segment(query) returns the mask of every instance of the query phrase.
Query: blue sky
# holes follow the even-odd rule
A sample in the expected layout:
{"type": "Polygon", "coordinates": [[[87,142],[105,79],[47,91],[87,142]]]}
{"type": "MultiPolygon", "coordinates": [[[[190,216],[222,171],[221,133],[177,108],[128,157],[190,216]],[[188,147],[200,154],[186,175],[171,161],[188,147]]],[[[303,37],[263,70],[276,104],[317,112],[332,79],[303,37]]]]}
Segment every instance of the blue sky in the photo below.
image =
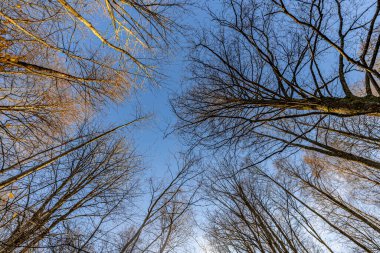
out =
{"type": "MultiPolygon", "coordinates": [[[[118,104],[112,104],[106,107],[104,111],[100,113],[100,119],[104,125],[115,125],[124,123],[130,121],[135,116],[137,107],[144,114],[152,115],[149,120],[138,126],[125,131],[127,137],[131,136],[138,153],[143,156],[143,162],[145,166],[152,174],[146,176],[164,176],[167,171],[168,166],[175,167],[176,163],[174,157],[178,155],[180,151],[184,151],[186,148],[180,140],[179,136],[175,134],[167,135],[176,120],[176,118],[170,107],[169,98],[182,89],[186,71],[188,48],[190,44],[188,41],[192,38],[193,32],[191,28],[198,28],[202,26],[206,26],[210,23],[208,17],[204,11],[194,5],[177,18],[179,23],[186,27],[185,32],[188,38],[184,38],[179,35],[176,45],[172,46],[166,59],[158,64],[158,72],[163,76],[159,81],[157,86],[147,82],[142,89],[137,90],[136,94],[132,94],[125,102],[118,104]]],[[[210,1],[208,4],[215,7],[217,6],[215,1],[210,1]]]]}
{"type": "MultiPolygon", "coordinates": [[[[177,168],[177,159],[181,151],[185,151],[186,147],[181,141],[180,137],[174,133],[167,135],[171,130],[176,121],[176,117],[171,109],[169,98],[182,90],[186,73],[188,48],[190,45],[185,38],[181,38],[170,52],[166,59],[157,66],[159,73],[163,76],[159,81],[157,86],[147,82],[142,89],[139,89],[125,101],[119,104],[110,104],[104,107],[104,111],[100,112],[97,117],[105,126],[122,124],[131,120],[136,116],[136,107],[143,114],[148,114],[152,116],[143,123],[131,128],[123,130],[127,138],[130,138],[139,155],[141,155],[143,164],[146,170],[142,176],[146,179],[153,177],[157,183],[162,178],[166,178],[169,176],[168,169],[175,171],[177,168]]],[[[184,24],[193,27],[207,25],[206,16],[201,10],[195,8],[193,11],[195,15],[185,15],[187,20],[179,20],[184,24]]],[[[198,243],[204,243],[199,234],[198,229],[195,236],[197,241],[192,240],[189,246],[193,248],[192,252],[200,252],[202,251],[198,243]]],[[[139,208],[144,208],[144,204],[139,203],[143,205],[139,208]]],[[[189,34],[193,32],[187,30],[189,34]]]]}
{"type": "Polygon", "coordinates": [[[126,136],[131,136],[135,146],[138,152],[143,158],[144,165],[152,171],[153,175],[161,175],[166,170],[168,165],[170,165],[174,155],[184,148],[177,135],[173,134],[165,136],[170,126],[174,124],[176,119],[170,107],[169,98],[170,96],[181,89],[182,75],[185,66],[184,62],[185,54],[183,53],[170,57],[169,62],[159,71],[167,76],[160,82],[159,87],[154,87],[150,84],[146,83],[144,88],[140,89],[123,103],[110,105],[104,113],[104,121],[114,124],[121,124],[127,122],[133,118],[137,107],[144,114],[151,115],[148,120],[140,124],[125,131],[126,136]]]}

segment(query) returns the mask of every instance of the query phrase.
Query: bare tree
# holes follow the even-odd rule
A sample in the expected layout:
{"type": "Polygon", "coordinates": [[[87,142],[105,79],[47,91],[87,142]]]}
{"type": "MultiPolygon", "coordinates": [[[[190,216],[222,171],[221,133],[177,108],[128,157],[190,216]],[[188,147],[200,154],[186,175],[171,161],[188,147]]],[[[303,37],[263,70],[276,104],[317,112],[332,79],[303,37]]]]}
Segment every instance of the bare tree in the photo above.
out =
{"type": "Polygon", "coordinates": [[[369,143],[376,146],[377,125],[378,95],[377,88],[378,84],[377,55],[379,44],[378,19],[379,1],[337,1],[333,0],[309,1],[270,1],[240,0],[238,1],[221,1],[224,7],[222,13],[211,13],[215,26],[195,43],[191,69],[192,73],[190,81],[193,85],[173,102],[173,108],[180,118],[179,129],[189,136],[190,144],[200,144],[215,148],[227,147],[246,148],[259,154],[261,160],[288,148],[314,150],[330,156],[336,156],[358,162],[379,169],[379,162],[372,152],[364,152],[360,145],[353,145],[347,150],[333,144],[331,136],[353,143],[369,143]]]}
{"type": "Polygon", "coordinates": [[[278,169],[267,172],[260,168],[254,166],[242,171],[241,166],[247,165],[234,165],[231,160],[222,162],[210,177],[206,189],[207,196],[211,202],[216,205],[211,208],[209,227],[207,231],[211,245],[216,252],[364,252],[375,252],[379,251],[378,230],[379,215],[376,195],[371,194],[371,189],[362,188],[361,193],[366,194],[366,199],[350,195],[350,185],[346,186],[345,181],[333,174],[332,169],[318,166],[323,162],[314,157],[313,163],[309,157],[308,163],[300,163],[296,165],[285,160],[278,161],[278,169]]]}
{"type": "Polygon", "coordinates": [[[158,252],[162,253],[169,252],[174,252],[188,243],[189,238],[192,232],[193,206],[198,200],[197,191],[199,187],[196,182],[200,174],[196,167],[198,160],[192,157],[185,157],[179,166],[178,170],[168,182],[164,182],[155,187],[152,181],[151,184],[150,198],[147,210],[141,220],[140,224],[135,224],[128,229],[124,234],[120,251],[123,253],[142,252],[158,252]]]}
{"type": "Polygon", "coordinates": [[[378,153],[379,117],[379,86],[378,51],[380,46],[379,21],[380,1],[354,1],[325,0],[305,1],[269,0],[265,1],[245,0],[220,1],[223,11],[209,11],[215,25],[207,30],[195,42],[191,59],[190,87],[173,101],[173,108],[180,119],[178,127],[192,145],[206,146],[214,150],[224,149],[229,154],[234,153],[236,161],[246,156],[251,158],[235,166],[228,160],[221,165],[217,173],[210,176],[207,195],[215,206],[211,215],[209,233],[211,243],[217,252],[339,252],[338,244],[347,252],[379,252],[378,178],[380,166],[378,153]],[[276,167],[263,165],[259,168],[254,166],[273,157],[287,157],[295,153],[293,161],[284,159],[278,162],[276,167]]]}
{"type": "MultiPolygon", "coordinates": [[[[186,160],[169,182],[156,186],[158,182],[151,181],[151,198],[146,212],[142,204],[136,204],[136,197],[141,195],[140,188],[145,186],[137,176],[141,177],[142,170],[139,158],[123,139],[115,135],[113,131],[108,131],[79,144],[71,143],[72,148],[62,147],[63,151],[45,153],[45,162],[35,165],[38,159],[34,158],[13,171],[8,179],[3,180],[0,192],[2,197],[0,216],[1,252],[26,252],[42,249],[52,252],[149,252],[157,250],[159,252],[172,252],[176,248],[185,244],[191,230],[191,209],[196,200],[196,186],[193,181],[198,174],[195,169],[195,160],[186,160]],[[125,226],[124,233],[118,232],[125,226]]],[[[150,197],[145,192],[142,196],[150,197]]]]}
{"type": "Polygon", "coordinates": [[[182,8],[185,2],[168,0],[154,2],[145,1],[37,1],[11,0],[0,3],[0,78],[1,82],[0,99],[0,129],[4,142],[29,144],[28,149],[35,149],[38,143],[45,141],[71,123],[76,121],[95,108],[100,108],[108,101],[122,101],[134,89],[140,86],[147,77],[154,81],[156,59],[161,57],[159,48],[167,47],[174,41],[169,33],[178,27],[174,21],[175,13],[182,8]]]}
{"type": "MultiPolygon", "coordinates": [[[[234,166],[230,161],[225,161],[210,175],[206,190],[207,198],[214,204],[211,208],[207,232],[212,248],[216,252],[319,252],[323,249],[328,250],[330,249],[321,235],[312,223],[309,216],[305,211],[303,206],[298,203],[282,190],[260,175],[252,171],[236,173],[234,166]]],[[[293,184],[287,183],[285,187],[294,188],[293,184]]]]}
{"type": "Polygon", "coordinates": [[[190,191],[189,182],[197,175],[190,171],[193,161],[187,161],[166,187],[157,187],[151,184],[151,201],[145,215],[131,216],[137,207],[132,200],[139,193],[136,175],[141,169],[138,157],[122,137],[115,132],[135,121],[104,131],[97,131],[90,122],[93,113],[109,102],[123,101],[133,90],[140,87],[147,80],[154,82],[157,75],[156,60],[162,58],[160,49],[167,49],[174,41],[170,33],[178,27],[174,18],[186,2],[170,0],[154,1],[81,1],[64,0],[46,1],[13,0],[0,2],[0,199],[0,252],[112,252],[146,252],[154,250],[161,252],[171,252],[185,241],[191,215],[191,207],[195,200],[195,192],[190,191]],[[120,233],[122,226],[128,233],[120,233]]]}
{"type": "Polygon", "coordinates": [[[95,234],[101,225],[122,206],[132,195],[135,182],[134,176],[139,170],[138,160],[134,152],[128,149],[123,138],[116,141],[111,138],[109,131],[106,135],[98,136],[78,145],[73,144],[73,148],[61,147],[62,151],[58,150],[44,154],[45,158],[33,159],[19,167],[13,169],[2,175],[2,182],[1,189],[2,195],[11,194],[13,198],[5,201],[2,205],[1,216],[2,252],[10,252],[14,251],[27,252],[29,248],[37,247],[41,240],[55,233],[65,221],[74,220],[78,217],[86,225],[85,219],[88,219],[88,228],[84,231],[91,231],[95,234]],[[43,159],[47,161],[38,161],[43,159]]]}

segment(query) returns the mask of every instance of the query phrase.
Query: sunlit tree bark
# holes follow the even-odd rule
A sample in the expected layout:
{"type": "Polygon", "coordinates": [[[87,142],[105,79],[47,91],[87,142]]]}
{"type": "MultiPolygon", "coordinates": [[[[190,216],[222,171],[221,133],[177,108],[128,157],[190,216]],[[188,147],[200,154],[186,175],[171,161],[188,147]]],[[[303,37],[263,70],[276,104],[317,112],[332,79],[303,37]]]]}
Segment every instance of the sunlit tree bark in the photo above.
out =
{"type": "Polygon", "coordinates": [[[163,57],[161,49],[174,42],[170,33],[178,27],[174,21],[175,13],[182,8],[185,2],[168,0],[152,3],[148,1],[28,1],[11,0],[0,3],[0,128],[4,141],[29,143],[32,148],[32,143],[45,141],[70,123],[76,122],[95,108],[99,109],[108,101],[123,101],[132,90],[140,87],[147,78],[154,83],[156,59],[163,57]]]}

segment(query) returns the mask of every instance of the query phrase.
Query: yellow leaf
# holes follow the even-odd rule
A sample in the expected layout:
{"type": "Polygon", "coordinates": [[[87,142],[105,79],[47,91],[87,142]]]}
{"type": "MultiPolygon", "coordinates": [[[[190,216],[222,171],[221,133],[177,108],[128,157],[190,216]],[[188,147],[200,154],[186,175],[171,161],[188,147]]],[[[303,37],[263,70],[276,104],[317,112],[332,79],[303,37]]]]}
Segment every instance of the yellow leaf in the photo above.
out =
{"type": "Polygon", "coordinates": [[[9,198],[11,199],[15,197],[13,193],[11,191],[8,195],[9,198]]]}

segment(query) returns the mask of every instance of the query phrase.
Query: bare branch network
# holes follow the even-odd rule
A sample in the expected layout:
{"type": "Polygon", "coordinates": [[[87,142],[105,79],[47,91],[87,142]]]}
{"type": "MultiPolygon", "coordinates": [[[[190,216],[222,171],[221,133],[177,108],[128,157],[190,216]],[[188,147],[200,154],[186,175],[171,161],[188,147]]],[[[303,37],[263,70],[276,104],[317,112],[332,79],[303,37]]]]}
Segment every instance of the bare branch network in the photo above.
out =
{"type": "Polygon", "coordinates": [[[380,252],[380,67],[378,57],[380,45],[380,0],[223,0],[198,4],[179,0],[50,0],[10,0],[0,2],[0,252],[77,252],[164,253],[175,252],[260,253],[380,252]],[[96,117],[110,104],[126,101],[148,82],[156,85],[163,76],[159,72],[163,59],[177,48],[176,39],[186,34],[191,36],[177,40],[184,44],[189,38],[192,42],[185,89],[171,100],[172,109],[179,119],[173,130],[189,144],[189,151],[176,157],[177,168],[170,168],[165,178],[150,178],[144,164],[144,154],[139,154],[132,144],[134,126],[145,122],[148,118],[137,111],[135,118],[121,125],[101,127],[96,117]],[[203,12],[211,22],[203,27],[194,27],[195,34],[183,30],[177,21],[182,20],[187,27],[193,27],[194,15],[203,12]]]}

